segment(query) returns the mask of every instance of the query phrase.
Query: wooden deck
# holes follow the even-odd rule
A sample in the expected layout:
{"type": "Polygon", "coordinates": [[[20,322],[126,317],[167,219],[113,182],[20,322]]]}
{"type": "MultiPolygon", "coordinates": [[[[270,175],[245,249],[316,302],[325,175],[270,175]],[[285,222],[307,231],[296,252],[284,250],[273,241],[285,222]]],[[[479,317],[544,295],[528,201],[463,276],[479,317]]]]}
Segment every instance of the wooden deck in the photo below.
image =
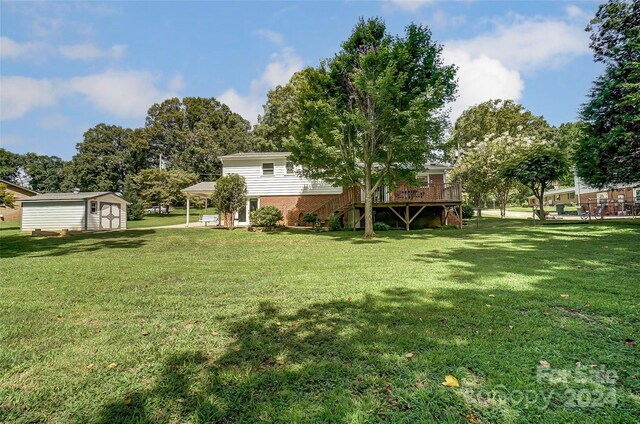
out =
{"type": "MultiPolygon", "coordinates": [[[[428,206],[441,206],[447,214],[450,209],[457,215],[462,215],[460,210],[462,202],[461,188],[459,184],[437,183],[432,183],[421,187],[407,186],[403,185],[397,188],[379,187],[373,195],[373,208],[388,208],[400,218],[406,225],[407,230],[413,220],[428,206]],[[410,216],[410,207],[419,207],[418,212],[410,216]],[[401,207],[400,212],[396,209],[401,207]]],[[[343,193],[328,202],[316,211],[320,220],[324,222],[330,216],[334,214],[341,215],[352,209],[359,209],[364,208],[363,192],[357,187],[344,188],[343,193]]]]}

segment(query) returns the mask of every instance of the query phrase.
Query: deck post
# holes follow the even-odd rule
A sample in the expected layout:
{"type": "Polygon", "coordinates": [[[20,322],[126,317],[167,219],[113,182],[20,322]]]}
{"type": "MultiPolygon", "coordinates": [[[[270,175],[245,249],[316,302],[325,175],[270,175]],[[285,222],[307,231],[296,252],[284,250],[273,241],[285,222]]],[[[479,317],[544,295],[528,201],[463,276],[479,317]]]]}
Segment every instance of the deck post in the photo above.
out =
{"type": "Polygon", "coordinates": [[[409,205],[406,205],[405,210],[405,217],[406,227],[406,231],[409,231],[410,229],[410,222],[409,209],[409,205]]]}
{"type": "Polygon", "coordinates": [[[189,227],[190,215],[190,196],[187,195],[186,214],[186,227],[189,227]]]}
{"type": "Polygon", "coordinates": [[[462,216],[462,204],[459,205],[458,227],[461,231],[463,229],[462,216]]]}

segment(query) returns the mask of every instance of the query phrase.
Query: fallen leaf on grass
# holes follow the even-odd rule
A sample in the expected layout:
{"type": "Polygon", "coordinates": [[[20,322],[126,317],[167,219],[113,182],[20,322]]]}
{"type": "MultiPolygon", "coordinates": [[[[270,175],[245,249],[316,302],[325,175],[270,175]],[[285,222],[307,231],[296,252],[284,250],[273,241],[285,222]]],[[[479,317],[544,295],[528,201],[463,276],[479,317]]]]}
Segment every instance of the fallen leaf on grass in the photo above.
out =
{"type": "Polygon", "coordinates": [[[279,321],[275,323],[276,326],[280,326],[283,324],[279,321]]]}
{"type": "Polygon", "coordinates": [[[116,363],[110,363],[108,366],[109,369],[114,369],[119,365],[116,363]]]}
{"type": "Polygon", "coordinates": [[[468,414],[466,417],[468,421],[472,424],[478,424],[481,422],[479,418],[472,414],[468,414]]]}
{"type": "Polygon", "coordinates": [[[415,353],[410,352],[406,354],[405,357],[405,358],[409,359],[413,358],[414,354],[415,353]]]}
{"type": "Polygon", "coordinates": [[[549,367],[550,365],[550,363],[548,361],[544,360],[540,360],[539,362],[540,366],[545,367],[549,367]]]}
{"type": "Polygon", "coordinates": [[[565,299],[569,298],[569,295],[567,294],[561,294],[561,298],[565,299]]]}
{"type": "Polygon", "coordinates": [[[493,305],[489,304],[485,304],[485,307],[490,307],[493,305]]]}
{"type": "Polygon", "coordinates": [[[95,333],[100,333],[101,331],[101,329],[99,328],[95,328],[95,333]]]}
{"type": "Polygon", "coordinates": [[[348,302],[352,302],[352,298],[350,297],[348,297],[347,300],[348,302]]]}
{"type": "Polygon", "coordinates": [[[510,328],[508,329],[513,330],[514,326],[510,324],[510,325],[507,326],[510,328]]]}
{"type": "Polygon", "coordinates": [[[143,331],[142,330],[141,335],[146,336],[148,336],[150,334],[149,331],[145,331],[147,330],[143,331]]]}
{"type": "Polygon", "coordinates": [[[625,344],[626,345],[632,347],[636,346],[636,344],[637,344],[635,340],[627,338],[624,342],[625,344]]]}
{"type": "Polygon", "coordinates": [[[496,297],[495,296],[494,294],[489,294],[488,296],[492,298],[496,297]]]}
{"type": "Polygon", "coordinates": [[[424,387],[424,385],[420,380],[416,380],[414,384],[414,385],[416,388],[420,388],[424,387]]]}
{"type": "Polygon", "coordinates": [[[86,367],[87,370],[92,370],[94,368],[94,364],[93,363],[89,363],[86,367]]]}
{"type": "Polygon", "coordinates": [[[213,336],[218,336],[219,334],[218,332],[214,331],[212,331],[211,334],[213,336]]]}
{"type": "Polygon", "coordinates": [[[124,400],[124,404],[127,405],[131,404],[131,400],[132,401],[130,397],[129,397],[124,400]]]}
{"type": "Polygon", "coordinates": [[[545,316],[548,316],[550,314],[547,312],[543,312],[544,317],[545,316]]]}
{"type": "Polygon", "coordinates": [[[447,375],[446,374],[445,379],[442,383],[443,386],[448,387],[452,387],[456,388],[461,387],[457,378],[451,375],[447,375]]]}

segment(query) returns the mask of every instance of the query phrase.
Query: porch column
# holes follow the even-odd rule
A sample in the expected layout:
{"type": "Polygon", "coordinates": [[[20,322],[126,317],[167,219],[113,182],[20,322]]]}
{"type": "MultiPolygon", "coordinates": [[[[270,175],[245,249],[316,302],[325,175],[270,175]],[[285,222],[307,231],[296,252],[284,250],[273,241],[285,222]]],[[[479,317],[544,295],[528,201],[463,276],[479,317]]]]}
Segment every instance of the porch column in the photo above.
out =
{"type": "Polygon", "coordinates": [[[188,195],[185,197],[187,198],[186,211],[186,227],[189,227],[190,215],[190,196],[188,195]]]}

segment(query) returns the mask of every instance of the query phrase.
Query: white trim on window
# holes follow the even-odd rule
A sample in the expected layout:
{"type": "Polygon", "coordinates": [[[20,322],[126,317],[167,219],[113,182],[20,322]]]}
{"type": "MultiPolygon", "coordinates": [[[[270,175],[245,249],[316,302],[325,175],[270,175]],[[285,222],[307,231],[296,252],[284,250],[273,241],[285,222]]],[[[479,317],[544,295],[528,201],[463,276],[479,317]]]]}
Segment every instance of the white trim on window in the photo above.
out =
{"type": "Polygon", "coordinates": [[[93,214],[97,214],[98,210],[98,202],[96,201],[90,201],[90,213],[93,214]]]}
{"type": "Polygon", "coordinates": [[[262,163],[262,175],[265,176],[274,176],[275,174],[275,167],[273,162],[264,162],[266,163],[262,163]]]}

